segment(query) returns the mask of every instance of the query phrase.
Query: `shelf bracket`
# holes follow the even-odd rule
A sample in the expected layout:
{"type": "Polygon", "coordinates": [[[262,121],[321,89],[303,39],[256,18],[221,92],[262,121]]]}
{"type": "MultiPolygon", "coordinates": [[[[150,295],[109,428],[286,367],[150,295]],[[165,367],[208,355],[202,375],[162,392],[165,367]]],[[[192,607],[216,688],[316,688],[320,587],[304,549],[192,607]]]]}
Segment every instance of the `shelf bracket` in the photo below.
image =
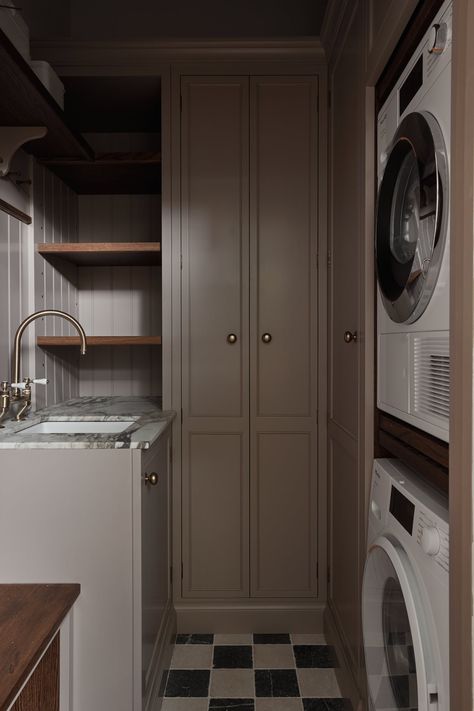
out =
{"type": "Polygon", "coordinates": [[[10,164],[16,152],[26,143],[32,140],[43,138],[47,132],[46,127],[8,127],[0,126],[0,177],[4,177],[10,172],[10,164]]]}

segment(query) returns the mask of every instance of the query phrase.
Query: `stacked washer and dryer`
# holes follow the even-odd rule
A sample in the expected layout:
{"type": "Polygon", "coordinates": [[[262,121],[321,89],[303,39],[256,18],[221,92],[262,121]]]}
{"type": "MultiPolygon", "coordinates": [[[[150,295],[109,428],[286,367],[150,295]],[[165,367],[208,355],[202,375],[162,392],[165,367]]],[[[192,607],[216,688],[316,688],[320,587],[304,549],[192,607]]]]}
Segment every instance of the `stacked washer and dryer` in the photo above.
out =
{"type": "MultiPolygon", "coordinates": [[[[377,130],[378,148],[378,193],[376,243],[378,288],[377,309],[378,352],[377,393],[378,408],[444,441],[449,442],[449,244],[452,1],[445,1],[379,113],[377,130]]],[[[449,711],[449,525],[447,500],[396,459],[382,459],[374,462],[369,510],[368,549],[362,588],[362,620],[370,709],[376,711],[449,711]]]]}

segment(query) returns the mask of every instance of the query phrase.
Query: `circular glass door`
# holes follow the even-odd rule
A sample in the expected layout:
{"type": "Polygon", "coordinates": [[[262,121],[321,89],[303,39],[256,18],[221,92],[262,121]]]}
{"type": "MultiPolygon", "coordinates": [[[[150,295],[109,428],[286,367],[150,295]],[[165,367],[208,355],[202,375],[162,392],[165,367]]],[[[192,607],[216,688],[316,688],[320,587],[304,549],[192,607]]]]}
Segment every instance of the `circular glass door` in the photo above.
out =
{"type": "Polygon", "coordinates": [[[376,256],[378,280],[385,309],[392,320],[398,323],[411,323],[418,319],[426,308],[434,290],[442,261],[448,226],[448,179],[446,150],[441,130],[435,118],[429,112],[413,112],[404,118],[397,130],[379,189],[377,212],[376,243],[376,256]]]}
{"type": "Polygon", "coordinates": [[[363,630],[367,677],[370,697],[374,711],[428,711],[427,674],[425,654],[427,642],[423,637],[420,624],[422,611],[417,599],[416,582],[410,571],[408,560],[403,560],[404,554],[387,539],[380,539],[370,550],[366,562],[363,585],[363,630]]]}

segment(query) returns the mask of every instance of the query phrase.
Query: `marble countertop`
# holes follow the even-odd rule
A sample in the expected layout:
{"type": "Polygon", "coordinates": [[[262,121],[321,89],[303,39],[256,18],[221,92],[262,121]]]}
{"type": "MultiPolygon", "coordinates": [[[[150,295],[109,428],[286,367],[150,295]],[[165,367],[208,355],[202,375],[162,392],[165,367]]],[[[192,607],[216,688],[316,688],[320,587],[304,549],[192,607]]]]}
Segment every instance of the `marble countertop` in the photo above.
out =
{"type": "Polygon", "coordinates": [[[103,397],[79,397],[29,414],[27,418],[19,423],[8,420],[3,421],[0,431],[0,449],[28,448],[33,449],[149,449],[158,439],[174,419],[175,412],[161,410],[161,398],[147,397],[101,396],[103,397]],[[118,434],[93,433],[89,434],[28,434],[27,429],[38,423],[46,421],[69,421],[78,419],[85,421],[119,421],[134,420],[134,424],[118,434]]]}

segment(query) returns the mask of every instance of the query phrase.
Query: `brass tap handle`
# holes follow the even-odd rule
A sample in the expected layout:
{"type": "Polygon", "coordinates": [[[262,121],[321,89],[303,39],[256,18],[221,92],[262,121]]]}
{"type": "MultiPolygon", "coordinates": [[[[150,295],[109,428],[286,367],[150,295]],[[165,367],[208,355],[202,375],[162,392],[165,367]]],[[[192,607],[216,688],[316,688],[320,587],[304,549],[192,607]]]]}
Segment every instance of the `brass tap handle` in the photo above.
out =
{"type": "Polygon", "coordinates": [[[158,480],[159,478],[157,473],[153,472],[149,474],[145,474],[144,481],[145,481],[145,485],[155,486],[158,484],[158,480]]]}

